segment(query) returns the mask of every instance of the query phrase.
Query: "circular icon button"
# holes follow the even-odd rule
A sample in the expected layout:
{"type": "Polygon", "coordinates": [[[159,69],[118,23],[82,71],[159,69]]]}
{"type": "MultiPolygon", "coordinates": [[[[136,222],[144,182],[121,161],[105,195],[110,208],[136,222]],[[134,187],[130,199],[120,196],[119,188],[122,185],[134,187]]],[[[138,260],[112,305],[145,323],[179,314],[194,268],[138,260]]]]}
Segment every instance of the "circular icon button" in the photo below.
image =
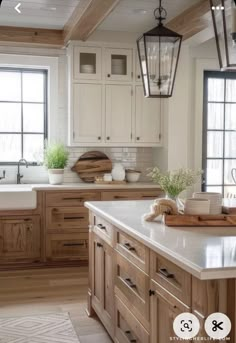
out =
{"type": "Polygon", "coordinates": [[[174,321],[173,326],[174,331],[177,336],[182,339],[191,339],[195,337],[199,332],[200,328],[200,323],[197,317],[191,313],[185,312],[187,313],[182,313],[177,316],[174,321]]]}
{"type": "Polygon", "coordinates": [[[217,312],[208,316],[205,322],[205,330],[209,337],[213,338],[214,339],[223,339],[227,337],[231,330],[231,322],[227,315],[217,312]]]}

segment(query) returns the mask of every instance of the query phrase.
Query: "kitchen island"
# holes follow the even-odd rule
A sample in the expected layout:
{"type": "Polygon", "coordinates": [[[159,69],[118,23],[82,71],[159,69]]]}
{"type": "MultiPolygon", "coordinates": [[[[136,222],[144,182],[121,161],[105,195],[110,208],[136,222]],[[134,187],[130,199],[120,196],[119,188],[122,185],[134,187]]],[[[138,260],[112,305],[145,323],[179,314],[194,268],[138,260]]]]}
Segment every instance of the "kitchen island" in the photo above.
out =
{"type": "Polygon", "coordinates": [[[89,254],[90,278],[88,305],[88,312],[91,316],[94,309],[114,341],[120,343],[133,341],[139,343],[164,343],[169,342],[176,336],[173,331],[173,319],[182,312],[191,312],[196,315],[200,322],[201,328],[198,338],[208,337],[204,330],[205,319],[214,312],[221,312],[226,314],[231,318],[232,328],[230,335],[230,342],[235,342],[235,308],[236,252],[236,228],[218,228],[208,227],[186,228],[168,227],[162,222],[147,223],[141,217],[148,212],[152,201],[121,201],[117,202],[89,202],[85,205],[90,209],[90,231],[89,238],[90,250],[89,254]]]}

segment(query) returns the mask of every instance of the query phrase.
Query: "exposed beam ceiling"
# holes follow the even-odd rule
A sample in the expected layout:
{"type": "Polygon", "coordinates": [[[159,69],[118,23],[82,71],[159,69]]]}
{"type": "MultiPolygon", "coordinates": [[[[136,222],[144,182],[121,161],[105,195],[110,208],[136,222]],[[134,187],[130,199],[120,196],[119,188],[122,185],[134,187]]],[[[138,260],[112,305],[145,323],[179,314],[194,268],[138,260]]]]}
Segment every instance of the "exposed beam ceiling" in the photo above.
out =
{"type": "MultiPolygon", "coordinates": [[[[62,47],[66,45],[68,41],[73,39],[80,40],[86,40],[105,18],[113,10],[120,0],[80,0],[83,1],[85,6],[78,6],[74,11],[71,17],[65,26],[63,30],[38,29],[30,28],[12,27],[0,26],[0,42],[22,43],[34,45],[58,47],[62,47]]],[[[209,0],[199,0],[199,2],[192,6],[170,21],[167,25],[169,28],[183,35],[185,40],[191,38],[212,26],[209,0]]],[[[228,8],[231,0],[226,0],[225,4],[228,8]]],[[[209,35],[206,35],[206,40],[209,39],[209,35]]]]}
{"type": "Polygon", "coordinates": [[[65,26],[64,31],[64,39],[66,44],[71,39],[77,40],[81,40],[85,41],[99,25],[109,14],[113,10],[120,0],[86,0],[88,4],[85,10],[84,10],[82,14],[79,6],[77,11],[75,10],[68,22],[65,26]]]}
{"type": "Polygon", "coordinates": [[[16,27],[0,26],[0,42],[7,42],[25,44],[29,44],[32,46],[36,46],[41,45],[46,46],[61,47],[64,45],[63,38],[63,30],[39,29],[16,27]]]}
{"type": "MultiPolygon", "coordinates": [[[[178,32],[178,33],[183,35],[183,40],[186,40],[192,37],[213,25],[212,24],[212,21],[210,4],[209,0],[200,0],[198,3],[192,6],[170,21],[168,22],[167,27],[174,31],[178,32]]],[[[230,0],[225,0],[227,7],[230,2],[230,0]]],[[[220,0],[218,1],[220,4],[220,0]]]]}

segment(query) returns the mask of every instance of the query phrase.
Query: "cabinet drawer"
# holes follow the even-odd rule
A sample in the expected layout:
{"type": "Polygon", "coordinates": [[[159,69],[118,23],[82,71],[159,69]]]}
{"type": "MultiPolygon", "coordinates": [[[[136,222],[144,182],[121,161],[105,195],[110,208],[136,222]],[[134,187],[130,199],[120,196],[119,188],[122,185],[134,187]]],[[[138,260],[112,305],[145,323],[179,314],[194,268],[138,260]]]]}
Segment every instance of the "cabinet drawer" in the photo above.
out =
{"type": "Polygon", "coordinates": [[[112,245],[113,247],[114,235],[115,230],[112,224],[111,224],[106,221],[98,216],[97,215],[94,219],[94,226],[93,231],[101,238],[110,245],[112,245]]]}
{"type": "Polygon", "coordinates": [[[132,342],[139,343],[149,343],[149,334],[141,324],[129,310],[118,297],[115,297],[115,306],[116,316],[115,321],[116,319],[115,334],[115,342],[120,343],[128,343],[132,342]]]}
{"type": "Polygon", "coordinates": [[[191,302],[191,275],[174,264],[166,259],[155,253],[151,251],[150,260],[150,276],[163,287],[179,299],[184,303],[190,306],[191,302]]]}
{"type": "Polygon", "coordinates": [[[115,292],[123,302],[127,303],[129,308],[143,325],[147,330],[149,326],[149,277],[133,264],[124,257],[118,253],[116,255],[116,263],[115,292]]]}
{"type": "Polygon", "coordinates": [[[88,260],[88,233],[82,233],[80,234],[57,234],[47,235],[46,249],[47,255],[47,259],[52,261],[61,260],[88,260]]]}
{"type": "Polygon", "coordinates": [[[47,192],[46,195],[46,205],[47,207],[51,206],[55,207],[64,206],[83,206],[84,202],[89,201],[100,200],[100,194],[95,192],[47,192]]]}
{"type": "Polygon", "coordinates": [[[88,232],[88,212],[86,208],[82,207],[48,207],[46,210],[46,224],[47,232],[52,233],[67,233],[72,232],[70,233],[77,232],[88,232]]]}
{"type": "Polygon", "coordinates": [[[131,191],[127,192],[123,191],[111,192],[102,192],[101,195],[101,200],[105,201],[122,200],[143,200],[154,199],[160,197],[162,193],[161,190],[156,190],[154,191],[131,191]]]}
{"type": "Polygon", "coordinates": [[[141,269],[148,274],[149,274],[149,249],[139,242],[133,238],[122,232],[117,231],[116,236],[116,249],[123,255],[141,269]]]}

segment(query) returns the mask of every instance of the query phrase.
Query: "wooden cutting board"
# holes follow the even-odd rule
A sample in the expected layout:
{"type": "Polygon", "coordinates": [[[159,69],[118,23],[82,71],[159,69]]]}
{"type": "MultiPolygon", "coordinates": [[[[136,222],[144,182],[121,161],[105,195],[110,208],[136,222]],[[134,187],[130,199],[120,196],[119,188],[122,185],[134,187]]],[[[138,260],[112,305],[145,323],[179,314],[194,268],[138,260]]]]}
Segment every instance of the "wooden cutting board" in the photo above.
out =
{"type": "Polygon", "coordinates": [[[111,173],[112,167],[112,163],[110,159],[103,153],[98,151],[90,151],[82,155],[71,169],[72,171],[77,172],[80,178],[85,182],[91,183],[94,182],[97,177],[102,177],[106,173],[111,173]]]}

